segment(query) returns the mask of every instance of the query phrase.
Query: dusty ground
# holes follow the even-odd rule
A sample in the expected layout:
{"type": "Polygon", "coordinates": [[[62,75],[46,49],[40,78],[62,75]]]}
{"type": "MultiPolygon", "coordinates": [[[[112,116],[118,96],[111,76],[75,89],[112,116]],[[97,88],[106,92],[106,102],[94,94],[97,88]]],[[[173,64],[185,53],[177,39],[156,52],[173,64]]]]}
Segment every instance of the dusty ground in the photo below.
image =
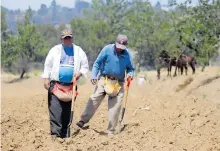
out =
{"type": "Polygon", "coordinates": [[[78,131],[74,123],[79,120],[80,115],[86,104],[88,98],[93,91],[93,87],[89,82],[79,87],[79,96],[76,103],[75,110],[75,115],[71,139],[63,141],[52,141],[49,134],[49,126],[47,104],[47,94],[43,87],[43,81],[38,77],[34,77],[15,83],[6,83],[10,78],[3,74],[2,78],[1,135],[1,149],[4,151],[10,150],[21,151],[32,151],[36,150],[43,151],[61,151],[65,150],[70,151],[79,150],[77,151],[92,150],[109,150],[160,151],[220,151],[220,78],[217,77],[213,80],[209,80],[204,83],[205,80],[210,79],[220,74],[218,68],[210,68],[203,72],[198,71],[195,75],[191,75],[191,70],[188,76],[179,76],[175,78],[167,78],[165,72],[160,81],[156,80],[156,72],[151,72],[147,73],[147,80],[144,85],[138,86],[136,80],[134,80],[129,91],[128,103],[125,117],[123,121],[126,126],[124,130],[119,134],[113,137],[106,136],[105,131],[107,127],[107,101],[105,100],[98,110],[96,114],[89,124],[89,129],[78,131]],[[136,107],[149,107],[150,110],[139,109],[134,115],[136,107]],[[184,86],[184,82],[191,78],[191,83],[184,86]]]}

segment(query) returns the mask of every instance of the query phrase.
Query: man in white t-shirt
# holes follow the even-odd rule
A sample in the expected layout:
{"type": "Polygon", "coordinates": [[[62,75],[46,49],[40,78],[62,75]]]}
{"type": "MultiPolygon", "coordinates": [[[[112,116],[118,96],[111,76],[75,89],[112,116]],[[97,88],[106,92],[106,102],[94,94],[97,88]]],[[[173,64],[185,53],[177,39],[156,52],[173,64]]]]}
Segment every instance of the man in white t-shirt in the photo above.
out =
{"type": "Polygon", "coordinates": [[[73,43],[73,36],[71,30],[66,29],[62,31],[61,38],[62,44],[57,45],[52,48],[49,52],[46,58],[44,66],[44,72],[42,76],[44,79],[44,86],[48,91],[48,106],[49,110],[50,120],[51,135],[63,138],[70,137],[70,130],[68,126],[70,119],[71,109],[71,105],[72,101],[65,102],[58,98],[52,91],[55,85],[58,84],[61,86],[67,87],[72,85],[73,77],[74,77],[78,80],[83,74],[85,77],[89,69],[87,57],[85,53],[82,48],[78,46],[73,43]]]}

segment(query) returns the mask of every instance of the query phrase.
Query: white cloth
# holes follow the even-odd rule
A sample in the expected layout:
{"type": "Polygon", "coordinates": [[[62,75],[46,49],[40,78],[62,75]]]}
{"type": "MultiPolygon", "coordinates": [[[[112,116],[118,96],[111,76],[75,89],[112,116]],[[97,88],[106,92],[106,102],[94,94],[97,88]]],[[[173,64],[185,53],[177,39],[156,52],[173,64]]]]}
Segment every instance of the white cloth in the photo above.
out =
{"type": "MultiPolygon", "coordinates": [[[[59,70],[60,64],[61,52],[63,49],[62,44],[61,44],[54,46],[49,52],[46,58],[44,66],[44,72],[41,76],[41,78],[48,78],[51,80],[59,81],[59,70]]],[[[74,50],[74,73],[78,73],[78,72],[82,73],[82,74],[86,79],[87,77],[87,73],[89,69],[88,61],[87,57],[85,53],[80,46],[73,44],[74,50]]]]}

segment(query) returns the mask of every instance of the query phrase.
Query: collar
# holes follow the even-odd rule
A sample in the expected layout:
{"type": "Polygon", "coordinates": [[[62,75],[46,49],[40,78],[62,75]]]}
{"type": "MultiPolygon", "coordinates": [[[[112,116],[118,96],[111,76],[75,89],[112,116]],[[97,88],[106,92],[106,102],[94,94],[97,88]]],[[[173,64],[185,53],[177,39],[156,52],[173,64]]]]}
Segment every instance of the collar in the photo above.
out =
{"type": "Polygon", "coordinates": [[[62,43],[62,47],[65,49],[73,49],[73,43],[70,47],[64,46],[62,43]]]}
{"type": "MultiPolygon", "coordinates": [[[[123,52],[122,50],[119,56],[121,57],[121,56],[125,57],[125,51],[127,50],[123,50],[123,52]]],[[[115,45],[114,43],[113,48],[114,54],[118,55],[117,54],[115,45]]]]}

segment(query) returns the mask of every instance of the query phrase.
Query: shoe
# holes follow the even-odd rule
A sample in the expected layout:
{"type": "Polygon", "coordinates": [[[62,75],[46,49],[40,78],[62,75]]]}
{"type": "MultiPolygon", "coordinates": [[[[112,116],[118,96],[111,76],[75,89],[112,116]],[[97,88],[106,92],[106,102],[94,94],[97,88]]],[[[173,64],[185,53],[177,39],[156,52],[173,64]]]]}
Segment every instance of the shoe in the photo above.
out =
{"type": "Polygon", "coordinates": [[[83,128],[83,127],[85,123],[85,122],[81,120],[75,124],[77,125],[77,126],[81,128],[83,128]]]}

